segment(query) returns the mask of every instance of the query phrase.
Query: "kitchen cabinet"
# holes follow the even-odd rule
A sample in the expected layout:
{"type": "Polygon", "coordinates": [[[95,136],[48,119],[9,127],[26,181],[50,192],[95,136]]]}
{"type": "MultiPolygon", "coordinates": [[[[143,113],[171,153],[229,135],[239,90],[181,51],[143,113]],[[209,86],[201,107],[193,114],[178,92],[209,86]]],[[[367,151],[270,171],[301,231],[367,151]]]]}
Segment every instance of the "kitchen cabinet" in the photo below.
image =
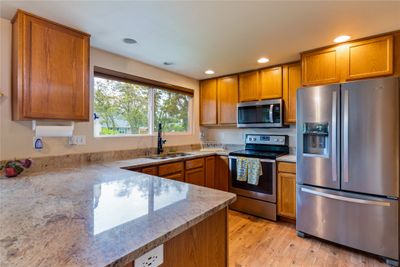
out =
{"type": "Polygon", "coordinates": [[[218,79],[217,87],[218,95],[218,124],[236,124],[237,120],[237,114],[238,92],[238,75],[233,75],[224,77],[218,79]]]}
{"type": "Polygon", "coordinates": [[[292,163],[280,162],[278,164],[278,214],[279,216],[291,219],[296,219],[296,164],[292,163]]]}
{"type": "Polygon", "coordinates": [[[157,174],[158,176],[158,168],[155,166],[151,166],[153,167],[147,167],[142,169],[141,172],[147,174],[156,176],[157,174]]]}
{"type": "Polygon", "coordinates": [[[185,182],[196,185],[203,186],[205,185],[205,174],[203,166],[202,168],[199,168],[190,170],[186,170],[185,175],[185,182]]]}
{"type": "Polygon", "coordinates": [[[158,175],[165,178],[176,179],[177,176],[178,178],[178,174],[181,176],[179,176],[183,182],[184,172],[184,163],[182,162],[173,162],[175,163],[171,163],[160,165],[158,168],[158,175]],[[170,177],[174,177],[175,178],[170,178],[170,177]]]}
{"type": "Polygon", "coordinates": [[[184,182],[184,176],[183,172],[177,172],[179,173],[175,173],[162,176],[164,178],[165,178],[178,181],[184,182]]]}
{"type": "Polygon", "coordinates": [[[223,190],[224,191],[228,191],[229,179],[229,166],[228,157],[226,156],[216,156],[216,163],[215,182],[215,189],[223,190]]]}
{"type": "Polygon", "coordinates": [[[346,80],[350,80],[380,76],[391,75],[393,72],[393,36],[391,35],[369,39],[351,43],[348,45],[347,58],[346,62],[347,64],[346,80]]]}
{"type": "Polygon", "coordinates": [[[12,70],[13,120],[48,119],[83,121],[89,121],[89,43],[90,35],[50,21],[22,11],[18,10],[12,21],[12,70]]]}
{"type": "Polygon", "coordinates": [[[317,49],[312,51],[301,53],[302,71],[302,84],[306,86],[311,85],[316,85],[343,82],[360,79],[369,78],[392,75],[397,73],[398,59],[394,58],[395,54],[394,47],[399,46],[398,32],[388,34],[340,44],[326,48],[317,49]]]}
{"type": "Polygon", "coordinates": [[[259,87],[259,72],[257,71],[250,71],[252,72],[248,72],[239,74],[239,101],[242,102],[251,101],[255,101],[259,100],[260,96],[259,87]]]}
{"type": "Polygon", "coordinates": [[[216,160],[215,156],[205,157],[205,186],[211,188],[215,188],[215,180],[216,164],[216,160]]]}
{"type": "Polygon", "coordinates": [[[204,162],[204,158],[196,158],[198,159],[187,160],[185,163],[185,182],[202,186],[206,185],[205,184],[205,179],[204,162]]]}
{"type": "Polygon", "coordinates": [[[298,63],[289,64],[283,66],[283,89],[284,111],[284,116],[285,116],[284,120],[286,124],[295,123],[296,121],[296,99],[297,89],[301,87],[301,65],[298,61],[298,63]]]}
{"type": "Polygon", "coordinates": [[[206,80],[200,82],[200,123],[203,125],[217,125],[217,79],[210,79],[206,80]]]}
{"type": "Polygon", "coordinates": [[[278,67],[268,68],[260,70],[260,83],[259,87],[260,91],[260,98],[263,99],[271,99],[282,98],[282,67],[280,66],[278,67]]]}
{"type": "Polygon", "coordinates": [[[314,85],[331,83],[340,82],[339,57],[339,49],[336,47],[330,47],[332,48],[323,49],[315,51],[302,54],[302,81],[303,85],[314,85]]]}

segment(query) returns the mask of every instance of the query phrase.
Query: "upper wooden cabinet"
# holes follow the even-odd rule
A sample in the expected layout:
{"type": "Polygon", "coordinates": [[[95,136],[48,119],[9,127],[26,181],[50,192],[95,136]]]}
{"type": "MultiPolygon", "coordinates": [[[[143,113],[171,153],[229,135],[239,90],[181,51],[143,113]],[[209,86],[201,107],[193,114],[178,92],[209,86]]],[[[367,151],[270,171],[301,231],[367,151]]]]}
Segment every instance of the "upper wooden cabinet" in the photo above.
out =
{"type": "Polygon", "coordinates": [[[302,79],[303,85],[311,85],[332,83],[339,82],[340,78],[339,63],[339,56],[338,49],[335,47],[332,48],[324,49],[312,52],[306,53],[302,55],[302,79]]]}
{"type": "Polygon", "coordinates": [[[346,61],[347,65],[346,79],[349,80],[379,76],[390,75],[393,73],[393,35],[370,39],[352,43],[349,44],[348,49],[348,56],[346,61]]]}
{"type": "Polygon", "coordinates": [[[253,72],[248,72],[239,74],[239,101],[241,102],[250,101],[254,101],[259,100],[260,96],[259,85],[259,72],[257,71],[251,71],[253,72]]]}
{"type": "Polygon", "coordinates": [[[284,114],[285,118],[284,119],[285,123],[296,123],[296,99],[297,89],[301,87],[301,63],[292,63],[294,64],[283,65],[283,90],[284,110],[284,114]]]}
{"type": "Polygon", "coordinates": [[[90,47],[89,43],[90,35],[35,16],[19,10],[12,21],[13,39],[12,51],[13,79],[13,120],[38,119],[83,120],[89,120],[89,51],[90,47]]]}
{"type": "Polygon", "coordinates": [[[263,99],[267,99],[282,98],[282,67],[280,66],[278,67],[268,68],[260,70],[260,82],[259,86],[260,90],[260,98],[263,99]]]}
{"type": "Polygon", "coordinates": [[[218,79],[217,87],[218,95],[218,124],[236,124],[237,118],[238,89],[238,79],[237,75],[230,76],[224,77],[218,79]]]}
{"type": "Polygon", "coordinates": [[[216,79],[205,80],[200,82],[200,119],[200,123],[203,125],[217,125],[217,83],[216,79]]]}
{"type": "Polygon", "coordinates": [[[303,85],[315,85],[342,82],[359,79],[391,75],[395,72],[393,65],[398,62],[394,60],[394,54],[393,49],[394,45],[394,36],[397,36],[397,33],[393,33],[382,36],[345,43],[330,47],[302,53],[302,81],[303,85]]]}
{"type": "Polygon", "coordinates": [[[200,101],[201,119],[200,121],[201,125],[219,125],[236,124],[236,117],[237,111],[236,107],[238,100],[238,79],[237,75],[233,75],[215,79],[204,80],[200,82],[200,101]]]}

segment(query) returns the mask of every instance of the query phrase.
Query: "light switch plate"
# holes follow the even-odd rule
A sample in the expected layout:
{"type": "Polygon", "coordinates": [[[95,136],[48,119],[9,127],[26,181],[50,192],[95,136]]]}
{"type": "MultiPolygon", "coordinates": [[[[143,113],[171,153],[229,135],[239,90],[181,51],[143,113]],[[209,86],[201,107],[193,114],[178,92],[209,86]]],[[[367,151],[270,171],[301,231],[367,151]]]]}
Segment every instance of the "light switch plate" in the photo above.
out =
{"type": "Polygon", "coordinates": [[[72,145],[85,145],[86,143],[86,136],[82,135],[75,135],[77,136],[73,136],[69,137],[69,144],[72,145]]]}
{"type": "Polygon", "coordinates": [[[137,267],[146,267],[150,266],[152,267],[156,267],[162,264],[163,262],[163,244],[159,246],[144,254],[138,258],[134,261],[134,266],[137,267]]]}

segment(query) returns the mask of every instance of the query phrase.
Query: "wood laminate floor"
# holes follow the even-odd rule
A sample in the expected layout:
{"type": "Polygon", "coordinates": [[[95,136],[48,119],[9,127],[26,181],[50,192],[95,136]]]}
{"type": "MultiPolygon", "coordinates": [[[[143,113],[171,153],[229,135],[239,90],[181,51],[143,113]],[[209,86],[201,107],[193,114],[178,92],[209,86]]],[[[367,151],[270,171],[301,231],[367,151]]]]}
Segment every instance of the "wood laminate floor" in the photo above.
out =
{"type": "Polygon", "coordinates": [[[229,266],[234,267],[291,266],[387,266],[383,261],[376,257],[314,238],[303,238],[297,237],[294,224],[283,222],[273,222],[248,215],[233,211],[229,211],[229,266]]]}

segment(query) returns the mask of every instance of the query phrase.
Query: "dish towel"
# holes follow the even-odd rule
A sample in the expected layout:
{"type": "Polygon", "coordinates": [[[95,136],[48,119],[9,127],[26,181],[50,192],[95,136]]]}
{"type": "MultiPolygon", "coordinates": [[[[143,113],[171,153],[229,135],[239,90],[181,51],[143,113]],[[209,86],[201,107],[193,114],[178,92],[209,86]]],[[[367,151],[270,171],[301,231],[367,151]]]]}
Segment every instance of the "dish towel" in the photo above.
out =
{"type": "Polygon", "coordinates": [[[255,185],[257,186],[259,182],[259,177],[263,174],[262,171],[262,167],[261,163],[259,159],[247,159],[247,169],[248,167],[247,182],[249,184],[255,185]]]}
{"type": "Polygon", "coordinates": [[[241,157],[237,157],[237,162],[236,160],[237,168],[237,181],[241,181],[246,182],[248,178],[248,159],[246,158],[241,157]]]}

